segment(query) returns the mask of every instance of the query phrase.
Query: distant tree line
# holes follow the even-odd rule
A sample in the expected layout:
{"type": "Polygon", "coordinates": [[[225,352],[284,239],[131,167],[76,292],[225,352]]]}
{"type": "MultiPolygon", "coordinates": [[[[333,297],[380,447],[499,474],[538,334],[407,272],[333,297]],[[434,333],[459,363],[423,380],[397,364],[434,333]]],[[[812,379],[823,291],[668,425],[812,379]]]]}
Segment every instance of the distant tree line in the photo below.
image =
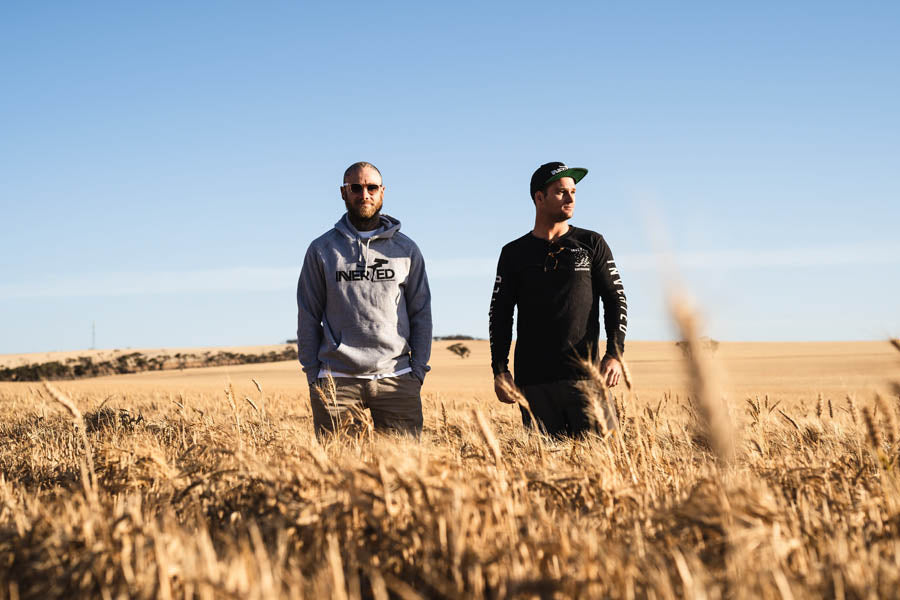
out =
{"type": "Polygon", "coordinates": [[[163,355],[147,356],[139,352],[124,354],[113,359],[95,362],[91,357],[68,358],[65,362],[55,361],[12,367],[0,368],[0,381],[29,381],[73,379],[140,372],[216,366],[248,364],[296,360],[297,352],[295,347],[287,347],[283,350],[264,353],[251,354],[223,351],[213,353],[208,351],[201,354],[187,353],[177,353],[173,355],[163,355]]]}

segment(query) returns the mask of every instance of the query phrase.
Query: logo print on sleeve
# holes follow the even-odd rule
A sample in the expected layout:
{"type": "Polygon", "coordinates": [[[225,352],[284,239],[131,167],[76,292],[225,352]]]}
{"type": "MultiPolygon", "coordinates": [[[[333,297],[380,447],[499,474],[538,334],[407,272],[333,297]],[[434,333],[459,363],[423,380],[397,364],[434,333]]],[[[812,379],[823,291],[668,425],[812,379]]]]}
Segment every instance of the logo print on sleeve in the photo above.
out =
{"type": "Polygon", "coordinates": [[[620,307],[618,328],[623,334],[627,334],[627,302],[625,296],[622,282],[617,268],[613,260],[607,261],[609,274],[617,294],[620,307]]]}

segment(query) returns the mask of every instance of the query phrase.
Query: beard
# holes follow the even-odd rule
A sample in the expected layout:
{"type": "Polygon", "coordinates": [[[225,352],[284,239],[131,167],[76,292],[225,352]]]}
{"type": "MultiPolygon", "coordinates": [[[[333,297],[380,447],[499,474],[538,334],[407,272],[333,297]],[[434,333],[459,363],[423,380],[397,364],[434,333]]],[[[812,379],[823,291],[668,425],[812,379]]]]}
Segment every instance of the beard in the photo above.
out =
{"type": "Polygon", "coordinates": [[[345,205],[351,220],[359,222],[368,222],[377,221],[380,217],[380,213],[384,202],[380,200],[373,202],[371,206],[358,206],[349,200],[345,200],[345,205]]]}

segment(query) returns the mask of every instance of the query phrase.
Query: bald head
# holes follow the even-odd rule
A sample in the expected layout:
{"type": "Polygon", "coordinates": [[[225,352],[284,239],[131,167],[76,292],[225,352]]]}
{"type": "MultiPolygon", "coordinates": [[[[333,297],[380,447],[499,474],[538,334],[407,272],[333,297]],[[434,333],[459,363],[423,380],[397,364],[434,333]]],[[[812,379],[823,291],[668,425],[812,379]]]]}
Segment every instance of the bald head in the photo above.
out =
{"type": "Polygon", "coordinates": [[[372,164],[368,162],[363,161],[357,162],[349,166],[345,171],[342,182],[347,183],[350,176],[367,169],[373,169],[378,175],[380,179],[382,177],[380,171],[372,164]]]}

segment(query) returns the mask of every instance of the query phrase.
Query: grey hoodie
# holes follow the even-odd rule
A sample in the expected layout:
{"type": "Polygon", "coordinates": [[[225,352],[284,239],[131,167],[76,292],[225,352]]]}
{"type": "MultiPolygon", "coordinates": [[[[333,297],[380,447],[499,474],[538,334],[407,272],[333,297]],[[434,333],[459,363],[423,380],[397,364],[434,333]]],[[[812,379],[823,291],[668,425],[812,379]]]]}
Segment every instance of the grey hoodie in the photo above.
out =
{"type": "Polygon", "coordinates": [[[407,236],[399,232],[400,222],[393,217],[381,215],[381,225],[370,239],[361,239],[345,213],[332,229],[312,242],[308,248],[298,282],[298,344],[299,360],[310,384],[315,381],[321,368],[326,367],[335,372],[356,375],[392,373],[409,367],[420,381],[424,381],[430,356],[432,335],[431,298],[423,258],[417,245],[407,236]]]}

